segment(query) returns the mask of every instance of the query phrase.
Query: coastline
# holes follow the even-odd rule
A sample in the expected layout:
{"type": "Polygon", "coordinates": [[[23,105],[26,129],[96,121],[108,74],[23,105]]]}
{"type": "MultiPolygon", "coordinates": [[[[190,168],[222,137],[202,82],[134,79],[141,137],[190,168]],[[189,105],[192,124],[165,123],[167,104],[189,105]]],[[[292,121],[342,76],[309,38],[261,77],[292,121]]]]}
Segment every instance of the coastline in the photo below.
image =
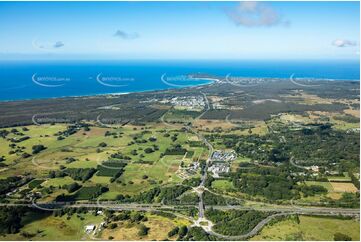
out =
{"type": "Polygon", "coordinates": [[[190,88],[195,88],[208,85],[211,85],[219,81],[219,79],[213,78],[196,78],[199,80],[207,80],[210,82],[195,85],[191,85],[182,87],[174,87],[158,89],[152,89],[135,91],[123,92],[119,92],[101,93],[97,94],[77,95],[62,96],[56,97],[32,98],[26,99],[0,100],[0,106],[2,104],[1,103],[20,102],[32,101],[49,100],[59,99],[76,98],[88,98],[102,96],[117,96],[133,94],[152,92],[164,91],[190,88]]]}
{"type": "MultiPolygon", "coordinates": [[[[121,92],[98,93],[94,93],[82,95],[75,95],[52,97],[36,98],[20,99],[4,100],[0,100],[0,106],[1,103],[20,102],[33,101],[50,100],[59,99],[86,98],[108,96],[117,96],[133,94],[139,94],[143,93],[152,92],[164,91],[181,89],[192,88],[196,88],[204,86],[211,85],[217,83],[222,83],[223,77],[214,77],[213,78],[211,74],[210,77],[204,77],[192,78],[190,79],[208,81],[207,83],[204,83],[186,86],[179,87],[175,87],[156,89],[151,89],[135,91],[121,92]]],[[[320,81],[333,82],[337,81],[344,82],[360,82],[360,80],[354,79],[339,79],[327,78],[305,77],[297,77],[294,79],[301,80],[320,81]]],[[[265,77],[259,77],[235,76],[239,79],[256,79],[274,81],[274,80],[281,81],[289,81],[289,78],[265,77]]]]}

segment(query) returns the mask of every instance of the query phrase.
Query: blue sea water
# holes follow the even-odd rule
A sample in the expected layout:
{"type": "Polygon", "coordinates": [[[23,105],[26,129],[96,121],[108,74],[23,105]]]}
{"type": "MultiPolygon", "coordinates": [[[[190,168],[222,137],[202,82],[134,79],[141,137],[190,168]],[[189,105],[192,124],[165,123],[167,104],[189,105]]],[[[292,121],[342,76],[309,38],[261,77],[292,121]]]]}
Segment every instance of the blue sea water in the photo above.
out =
{"type": "Polygon", "coordinates": [[[205,80],[191,80],[184,77],[189,74],[200,73],[213,75],[226,76],[229,72],[232,76],[288,78],[294,73],[296,77],[300,78],[304,77],[343,80],[360,80],[360,66],[359,61],[322,61],[318,60],[308,61],[238,61],[234,60],[212,61],[202,61],[148,60],[144,61],[136,60],[129,61],[0,61],[0,100],[4,101],[11,100],[38,99],[59,97],[92,95],[112,93],[123,93],[165,89],[204,84],[210,82],[205,80]]]}

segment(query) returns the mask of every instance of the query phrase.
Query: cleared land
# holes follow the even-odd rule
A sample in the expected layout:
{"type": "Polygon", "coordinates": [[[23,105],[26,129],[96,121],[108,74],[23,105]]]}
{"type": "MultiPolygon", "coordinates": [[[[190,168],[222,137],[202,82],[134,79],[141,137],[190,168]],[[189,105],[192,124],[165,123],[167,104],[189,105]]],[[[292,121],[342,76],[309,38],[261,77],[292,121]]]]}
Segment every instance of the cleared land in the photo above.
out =
{"type": "Polygon", "coordinates": [[[114,240],[122,240],[120,241],[129,240],[144,240],[148,241],[155,240],[175,240],[177,237],[168,238],[168,232],[172,230],[174,227],[184,225],[190,225],[189,221],[182,219],[172,219],[161,216],[145,213],[148,219],[144,222],[139,222],[149,228],[147,235],[143,236],[138,234],[139,230],[139,224],[135,223],[132,223],[128,221],[124,222],[118,222],[116,229],[104,229],[98,237],[106,241],[110,236],[114,238],[114,240]]]}
{"type": "Polygon", "coordinates": [[[350,183],[338,182],[331,182],[332,187],[335,192],[356,192],[358,191],[356,187],[355,188],[354,184],[350,183]]]}

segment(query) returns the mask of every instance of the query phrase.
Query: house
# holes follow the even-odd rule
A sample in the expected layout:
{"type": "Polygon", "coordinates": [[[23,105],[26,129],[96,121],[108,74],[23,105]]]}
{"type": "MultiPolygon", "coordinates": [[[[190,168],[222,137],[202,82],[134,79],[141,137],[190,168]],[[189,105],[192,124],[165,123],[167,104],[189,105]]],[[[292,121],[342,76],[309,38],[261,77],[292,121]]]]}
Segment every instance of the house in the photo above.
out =
{"type": "Polygon", "coordinates": [[[311,166],[310,169],[314,172],[319,172],[319,167],[315,165],[313,166],[311,166]]]}
{"type": "Polygon", "coordinates": [[[95,230],[96,226],[92,224],[93,225],[89,225],[85,226],[85,231],[86,233],[90,233],[95,230]]]}

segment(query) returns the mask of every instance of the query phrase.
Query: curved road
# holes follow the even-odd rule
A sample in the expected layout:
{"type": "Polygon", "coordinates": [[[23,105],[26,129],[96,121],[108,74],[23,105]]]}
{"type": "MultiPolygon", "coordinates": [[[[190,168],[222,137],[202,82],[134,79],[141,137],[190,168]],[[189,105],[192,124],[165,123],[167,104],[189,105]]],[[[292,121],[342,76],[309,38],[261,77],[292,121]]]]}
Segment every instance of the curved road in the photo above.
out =
{"type": "Polygon", "coordinates": [[[223,235],[213,231],[209,231],[208,234],[222,238],[228,240],[243,240],[249,238],[247,237],[252,237],[256,235],[263,227],[273,219],[277,217],[289,215],[294,214],[290,212],[291,213],[284,213],[274,214],[269,216],[257,224],[251,231],[247,233],[242,235],[232,236],[223,235]]]}

